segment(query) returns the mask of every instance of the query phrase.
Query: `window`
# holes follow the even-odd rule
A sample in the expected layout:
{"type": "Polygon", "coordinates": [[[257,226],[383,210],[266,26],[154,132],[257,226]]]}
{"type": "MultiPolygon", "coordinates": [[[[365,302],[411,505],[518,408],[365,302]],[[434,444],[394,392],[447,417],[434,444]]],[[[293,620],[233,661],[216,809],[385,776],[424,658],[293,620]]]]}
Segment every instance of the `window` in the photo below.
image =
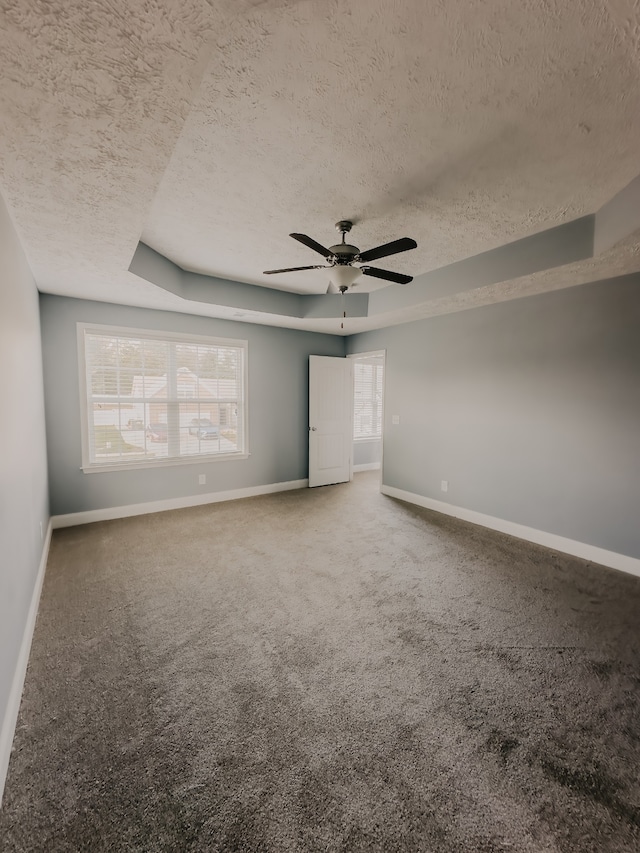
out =
{"type": "Polygon", "coordinates": [[[353,373],[354,379],[354,432],[353,436],[355,440],[381,438],[382,432],[382,411],[384,358],[382,354],[359,356],[354,357],[353,373]]]}
{"type": "Polygon", "coordinates": [[[246,388],[247,342],[78,324],[83,408],[83,470],[100,470],[166,464],[211,458],[246,457],[247,435],[246,388]]]}

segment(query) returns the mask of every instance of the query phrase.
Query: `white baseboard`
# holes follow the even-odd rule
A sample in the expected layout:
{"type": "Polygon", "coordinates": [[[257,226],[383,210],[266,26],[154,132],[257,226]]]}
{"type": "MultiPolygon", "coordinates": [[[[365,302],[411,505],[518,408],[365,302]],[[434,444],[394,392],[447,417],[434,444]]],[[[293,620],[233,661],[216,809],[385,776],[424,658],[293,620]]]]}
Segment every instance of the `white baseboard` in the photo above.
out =
{"type": "Polygon", "coordinates": [[[640,560],[632,557],[543,531],[429,498],[382,484],[381,491],[385,495],[476,524],[580,558],[640,577],[640,560]]]}
{"type": "Polygon", "coordinates": [[[11,686],[5,714],[0,730],[0,808],[1,806],[10,758],[30,652],[50,546],[52,531],[52,524],[51,519],[48,524],[41,557],[24,628],[22,640],[11,686]]]}
{"type": "Polygon", "coordinates": [[[353,464],[353,472],[358,473],[363,471],[374,470],[379,470],[381,466],[380,462],[373,462],[369,463],[353,464]]]}
{"type": "Polygon", "coordinates": [[[308,479],[296,480],[204,494],[162,500],[79,512],[53,516],[52,523],[54,529],[79,525],[100,521],[109,520],[190,507],[303,488],[308,487],[308,479]]]}

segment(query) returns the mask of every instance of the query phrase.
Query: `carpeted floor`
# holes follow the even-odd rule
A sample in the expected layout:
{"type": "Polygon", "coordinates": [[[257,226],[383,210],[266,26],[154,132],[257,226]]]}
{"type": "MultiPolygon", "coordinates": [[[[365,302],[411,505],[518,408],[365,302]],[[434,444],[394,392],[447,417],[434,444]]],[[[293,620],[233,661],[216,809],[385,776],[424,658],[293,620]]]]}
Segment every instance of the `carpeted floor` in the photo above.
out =
{"type": "Polygon", "coordinates": [[[0,822],[2,851],[226,851],[385,851],[484,853],[496,851],[640,851],[640,580],[383,497],[374,471],[346,484],[59,530],[54,535],[0,822]]]}

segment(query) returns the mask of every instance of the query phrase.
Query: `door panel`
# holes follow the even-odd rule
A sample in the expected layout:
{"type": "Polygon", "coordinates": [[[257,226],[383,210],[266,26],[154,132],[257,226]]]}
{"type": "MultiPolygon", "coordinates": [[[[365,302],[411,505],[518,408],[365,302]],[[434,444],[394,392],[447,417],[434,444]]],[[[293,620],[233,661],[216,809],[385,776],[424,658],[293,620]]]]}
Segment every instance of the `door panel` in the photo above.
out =
{"type": "Polygon", "coordinates": [[[332,357],[310,356],[309,373],[309,486],[313,487],[349,481],[352,475],[351,455],[352,433],[352,366],[349,359],[332,357]]]}

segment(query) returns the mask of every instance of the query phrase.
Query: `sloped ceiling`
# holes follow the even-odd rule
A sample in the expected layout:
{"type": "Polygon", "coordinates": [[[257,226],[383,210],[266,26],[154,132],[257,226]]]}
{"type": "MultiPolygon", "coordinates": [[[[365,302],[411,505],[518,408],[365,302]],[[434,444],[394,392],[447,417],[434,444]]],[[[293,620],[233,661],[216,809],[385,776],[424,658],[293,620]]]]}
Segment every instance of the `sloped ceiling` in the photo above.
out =
{"type": "Polygon", "coordinates": [[[0,1],[0,185],[22,238],[39,287],[43,292],[344,334],[640,270],[640,147],[640,8],[635,0],[486,0],[453,0],[428,5],[418,0],[215,2],[192,0],[4,2],[0,1]],[[355,286],[344,330],[340,330],[338,297],[309,298],[327,291],[326,271],[264,277],[262,269],[313,264],[321,258],[287,236],[292,230],[307,233],[326,246],[338,241],[333,223],[346,217],[356,222],[349,240],[364,249],[405,235],[416,239],[419,248],[378,264],[416,277],[404,288],[367,279],[355,286]]]}

